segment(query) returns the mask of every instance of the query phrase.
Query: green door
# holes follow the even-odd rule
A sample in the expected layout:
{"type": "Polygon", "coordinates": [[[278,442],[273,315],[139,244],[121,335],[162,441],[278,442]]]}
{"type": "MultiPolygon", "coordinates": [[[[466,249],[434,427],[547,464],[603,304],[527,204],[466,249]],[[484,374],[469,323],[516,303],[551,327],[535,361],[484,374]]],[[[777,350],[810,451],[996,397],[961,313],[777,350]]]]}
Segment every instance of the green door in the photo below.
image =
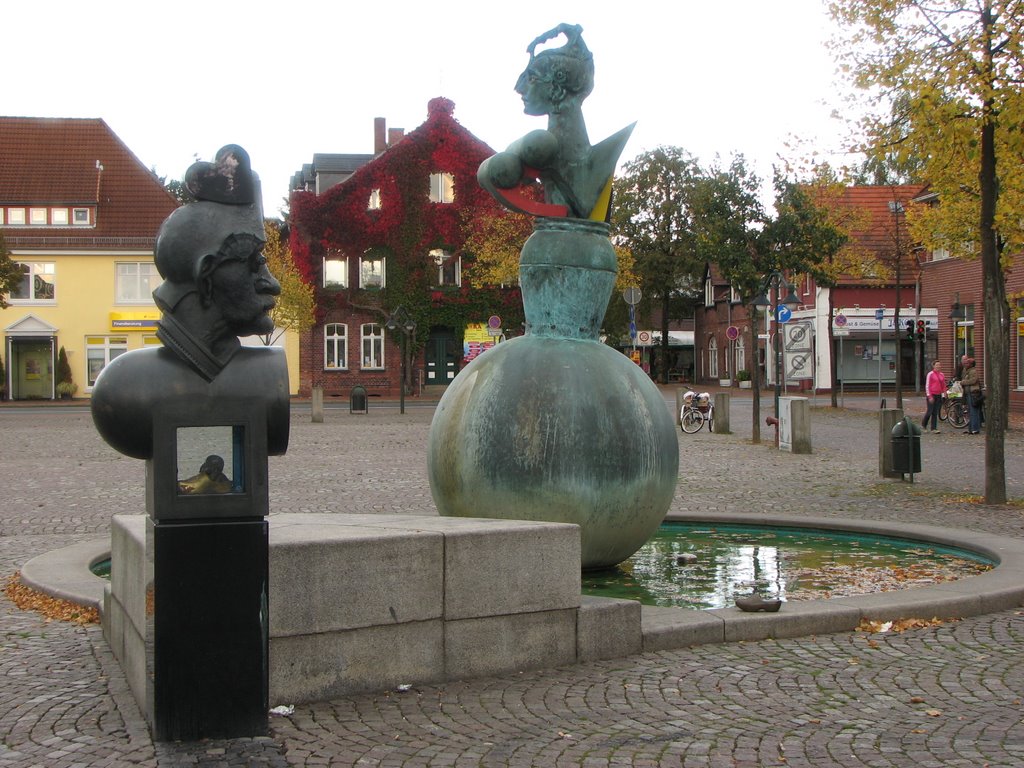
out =
{"type": "Polygon", "coordinates": [[[11,400],[35,399],[52,399],[54,395],[53,383],[54,349],[53,339],[27,338],[10,338],[8,356],[9,364],[9,373],[11,384],[11,400]]]}
{"type": "Polygon", "coordinates": [[[458,371],[459,351],[456,346],[454,333],[450,331],[433,331],[426,346],[425,353],[426,372],[425,381],[426,385],[448,385],[454,378],[458,371]]]}

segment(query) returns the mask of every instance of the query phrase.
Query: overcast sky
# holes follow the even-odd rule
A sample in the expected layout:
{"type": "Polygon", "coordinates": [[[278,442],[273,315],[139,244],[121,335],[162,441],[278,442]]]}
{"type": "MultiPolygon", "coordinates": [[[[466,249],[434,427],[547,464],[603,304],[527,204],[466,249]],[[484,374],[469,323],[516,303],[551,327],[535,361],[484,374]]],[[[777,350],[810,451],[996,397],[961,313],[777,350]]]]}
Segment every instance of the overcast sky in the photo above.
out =
{"type": "Polygon", "coordinates": [[[18,116],[103,118],[145,165],[170,178],[180,178],[196,156],[208,160],[225,143],[245,146],[263,181],[266,214],[278,213],[292,175],[317,152],[371,153],[374,117],[386,117],[389,126],[412,130],[426,119],[428,100],[442,95],[455,101],[455,118],[496,150],[530,130],[545,126],[545,118],[526,117],[513,86],[528,59],[525,49],[532,39],[561,22],[580,24],[596,62],[596,88],[583,106],[592,144],[634,120],[639,121],[623,160],[662,144],[680,145],[705,161],[741,151],[766,178],[792,136],[802,137],[827,155],[840,149],[843,127],[829,115],[838,104],[833,62],[823,45],[832,30],[821,0],[635,0],[628,2],[525,0],[506,4],[466,0],[426,3],[421,0],[305,1],[178,0],[164,4],[104,0],[91,4],[53,0],[47,3],[7,3],[3,15],[1,114],[18,116]]]}

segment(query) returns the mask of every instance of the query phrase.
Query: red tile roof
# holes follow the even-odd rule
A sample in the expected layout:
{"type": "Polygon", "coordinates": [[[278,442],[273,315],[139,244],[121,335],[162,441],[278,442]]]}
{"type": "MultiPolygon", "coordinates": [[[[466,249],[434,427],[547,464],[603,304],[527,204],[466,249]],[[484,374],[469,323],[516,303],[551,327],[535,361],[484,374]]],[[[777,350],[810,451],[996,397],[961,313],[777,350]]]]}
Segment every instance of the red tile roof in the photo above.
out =
{"type": "Polygon", "coordinates": [[[0,117],[0,205],[11,204],[46,206],[61,205],[98,206],[95,227],[68,228],[32,227],[4,228],[9,246],[22,239],[47,238],[74,238],[78,247],[89,247],[78,238],[109,242],[111,238],[153,239],[161,223],[178,204],[149,169],[127,148],[102,119],[0,117]]]}
{"type": "MultiPolygon", "coordinates": [[[[857,210],[849,224],[852,243],[864,251],[875,255],[891,273],[894,269],[893,259],[898,245],[903,249],[901,260],[901,282],[913,283],[919,269],[917,257],[909,232],[905,212],[911,205],[910,201],[925,189],[925,185],[866,185],[845,187],[837,205],[857,210]],[[894,211],[894,202],[903,208],[894,211]]],[[[864,279],[849,278],[840,281],[844,283],[861,283],[864,279]]],[[[894,282],[891,277],[885,282],[894,282]]]]}

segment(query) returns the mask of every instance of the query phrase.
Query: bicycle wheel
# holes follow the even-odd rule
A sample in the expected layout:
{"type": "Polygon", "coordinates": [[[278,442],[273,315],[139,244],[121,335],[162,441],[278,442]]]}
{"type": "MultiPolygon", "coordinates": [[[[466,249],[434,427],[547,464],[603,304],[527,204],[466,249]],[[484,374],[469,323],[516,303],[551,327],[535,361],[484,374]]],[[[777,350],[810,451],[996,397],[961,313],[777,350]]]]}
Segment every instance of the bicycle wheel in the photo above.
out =
{"type": "Polygon", "coordinates": [[[706,421],[709,433],[713,431],[714,413],[714,407],[715,406],[711,405],[708,410],[706,417],[706,421]]]}
{"type": "Polygon", "coordinates": [[[956,428],[962,428],[966,426],[968,422],[968,415],[966,405],[961,398],[952,403],[949,409],[948,420],[951,425],[956,428]]]}
{"type": "Polygon", "coordinates": [[[952,401],[948,398],[943,400],[939,410],[938,419],[941,421],[948,421],[948,417],[950,406],[952,401]]]}
{"type": "Polygon", "coordinates": [[[681,427],[682,431],[688,434],[696,433],[702,428],[704,421],[703,414],[699,411],[692,409],[685,411],[681,419],[681,427]]]}

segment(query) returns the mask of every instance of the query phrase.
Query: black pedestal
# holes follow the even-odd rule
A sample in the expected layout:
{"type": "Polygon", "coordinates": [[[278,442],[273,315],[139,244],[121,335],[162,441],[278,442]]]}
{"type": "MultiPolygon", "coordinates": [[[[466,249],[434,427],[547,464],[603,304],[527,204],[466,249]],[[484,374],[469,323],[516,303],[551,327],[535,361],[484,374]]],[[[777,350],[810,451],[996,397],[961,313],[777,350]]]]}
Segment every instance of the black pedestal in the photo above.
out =
{"type": "Polygon", "coordinates": [[[153,522],[154,589],[153,642],[153,736],[159,741],[256,736],[267,733],[268,687],[268,524],[263,518],[241,521],[153,522]]]}

